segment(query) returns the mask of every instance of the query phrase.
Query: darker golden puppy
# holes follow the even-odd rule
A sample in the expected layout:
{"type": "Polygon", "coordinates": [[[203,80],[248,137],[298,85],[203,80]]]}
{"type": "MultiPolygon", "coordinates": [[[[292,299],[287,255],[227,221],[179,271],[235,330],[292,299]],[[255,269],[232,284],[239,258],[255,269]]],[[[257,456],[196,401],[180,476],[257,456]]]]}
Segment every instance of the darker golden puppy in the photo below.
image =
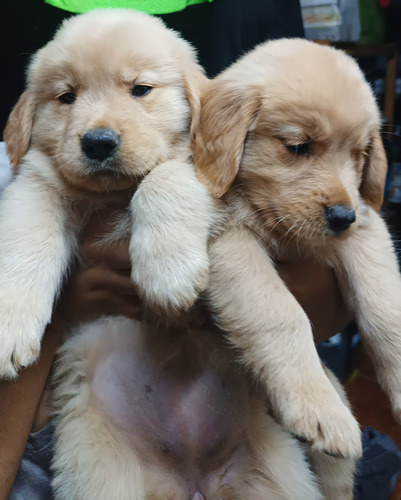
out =
{"type": "Polygon", "coordinates": [[[334,267],[350,307],[356,315],[360,331],[376,365],[379,380],[390,398],[396,418],[401,419],[401,282],[396,258],[387,228],[377,212],[381,205],[387,164],[380,136],[380,115],[370,88],[356,63],[344,53],[300,39],[287,39],[262,44],[208,84],[203,93],[200,126],[194,137],[195,156],[200,178],[217,197],[221,197],[227,205],[229,218],[224,231],[210,246],[211,278],[209,285],[210,300],[231,343],[240,350],[242,358],[267,389],[276,415],[286,428],[312,442],[313,448],[355,458],[362,452],[358,425],[327,379],[313,344],[312,330],[307,317],[276,272],[273,261],[291,255],[306,255],[334,267]]]}

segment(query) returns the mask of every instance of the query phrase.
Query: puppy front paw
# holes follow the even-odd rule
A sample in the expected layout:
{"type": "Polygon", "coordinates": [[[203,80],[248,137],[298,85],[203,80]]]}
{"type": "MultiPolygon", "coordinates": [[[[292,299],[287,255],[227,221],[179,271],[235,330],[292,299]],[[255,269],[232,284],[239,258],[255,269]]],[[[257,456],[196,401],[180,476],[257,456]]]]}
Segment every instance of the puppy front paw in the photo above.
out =
{"type": "Polygon", "coordinates": [[[131,251],[133,256],[132,279],[137,286],[139,295],[143,298],[147,306],[155,312],[175,314],[181,311],[186,311],[191,308],[201,292],[205,290],[208,284],[209,276],[209,263],[206,248],[201,246],[175,248],[170,252],[165,252],[165,247],[160,253],[156,252],[157,243],[151,244],[153,251],[141,260],[147,261],[148,265],[141,265],[137,260],[138,256],[143,254],[143,250],[131,242],[131,251]]]}
{"type": "Polygon", "coordinates": [[[131,201],[132,231],[130,246],[130,252],[132,263],[132,278],[138,287],[139,294],[145,301],[147,306],[155,312],[175,314],[189,309],[208,284],[209,267],[208,246],[210,231],[217,219],[217,205],[208,191],[197,179],[194,164],[175,161],[167,161],[153,169],[140,184],[131,201]]]}
{"type": "Polygon", "coordinates": [[[37,300],[30,300],[27,294],[8,291],[0,290],[0,316],[1,320],[0,329],[0,378],[15,378],[18,374],[18,370],[31,364],[39,357],[41,339],[51,314],[51,306],[47,312],[47,315],[42,302],[37,300]]]}
{"type": "Polygon", "coordinates": [[[0,331],[0,378],[11,379],[17,377],[18,372],[21,368],[26,367],[33,363],[38,358],[40,351],[40,346],[41,336],[31,332],[29,335],[17,335],[12,331],[0,331]]]}
{"type": "Polygon", "coordinates": [[[311,395],[299,394],[296,400],[287,399],[284,404],[281,399],[279,407],[274,409],[275,415],[284,428],[305,442],[309,443],[313,450],[326,453],[331,456],[358,459],[362,454],[362,446],[360,428],[358,422],[333,389],[333,394],[328,394],[314,389],[311,395]]]}

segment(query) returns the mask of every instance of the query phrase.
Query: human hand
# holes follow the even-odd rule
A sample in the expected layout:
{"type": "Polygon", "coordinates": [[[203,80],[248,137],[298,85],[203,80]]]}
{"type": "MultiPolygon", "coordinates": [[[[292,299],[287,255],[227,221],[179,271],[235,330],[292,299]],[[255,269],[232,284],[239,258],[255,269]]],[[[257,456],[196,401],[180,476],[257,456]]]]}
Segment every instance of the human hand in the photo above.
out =
{"type": "Polygon", "coordinates": [[[128,247],[130,242],[122,240],[105,245],[100,242],[101,236],[109,232],[117,213],[125,207],[111,206],[106,209],[94,213],[82,235],[79,249],[80,257],[76,262],[58,303],[55,314],[60,314],[70,323],[93,320],[103,315],[121,315],[131,318],[140,319],[142,312],[142,305],[130,275],[131,265],[128,247]]]}

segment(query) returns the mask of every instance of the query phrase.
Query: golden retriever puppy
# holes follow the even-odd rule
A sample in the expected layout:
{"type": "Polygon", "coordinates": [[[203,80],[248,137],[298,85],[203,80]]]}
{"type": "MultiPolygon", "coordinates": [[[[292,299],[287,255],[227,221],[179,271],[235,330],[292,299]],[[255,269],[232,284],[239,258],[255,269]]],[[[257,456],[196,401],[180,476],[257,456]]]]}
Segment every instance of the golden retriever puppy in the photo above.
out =
{"type": "MultiPolygon", "coordinates": [[[[97,11],[66,21],[52,41],[34,57],[28,76],[28,88],[10,117],[6,137],[13,164],[20,164],[18,176],[6,191],[1,203],[0,237],[1,283],[1,375],[13,376],[18,366],[31,362],[37,354],[41,334],[50,316],[52,304],[72,256],[76,255],[76,242],[89,213],[111,200],[126,200],[132,205],[129,220],[134,280],[143,285],[145,298],[152,305],[171,310],[188,307],[208,277],[208,228],[215,218],[215,204],[206,187],[197,181],[189,147],[190,130],[199,115],[199,87],[204,77],[189,46],[155,19],[129,10],[97,11]]],[[[124,318],[107,317],[75,329],[61,351],[54,379],[55,432],[56,436],[53,485],[56,499],[75,500],[218,500],[229,499],[318,500],[322,498],[318,482],[299,443],[267,415],[265,393],[258,388],[216,329],[164,328],[124,318]]],[[[121,230],[126,230],[126,221],[119,224],[121,230]]]]}
{"type": "Polygon", "coordinates": [[[222,327],[231,343],[240,351],[242,359],[266,388],[276,416],[285,428],[311,442],[313,448],[346,457],[358,457],[361,452],[360,434],[357,423],[330,384],[315,350],[311,327],[305,313],[281,280],[274,266],[274,260],[291,255],[310,256],[334,268],[350,307],[354,312],[362,335],[375,363],[380,383],[390,398],[395,416],[401,421],[401,282],[396,258],[387,228],[377,212],[381,205],[387,164],[379,132],[380,116],[374,97],[357,64],[343,52],[299,39],[286,39],[262,44],[208,84],[204,89],[200,126],[194,137],[194,151],[200,178],[216,196],[224,199],[230,215],[223,233],[212,242],[209,255],[211,262],[209,290],[210,299],[222,327]]]}
{"type": "Polygon", "coordinates": [[[134,230],[130,248],[135,255],[137,245],[143,245],[142,255],[150,256],[154,265],[144,277],[140,260],[133,268],[133,278],[141,290],[145,280],[148,304],[157,294],[159,307],[169,310],[189,308],[206,284],[208,276],[207,238],[214,202],[205,187],[196,180],[189,144],[189,131],[199,115],[199,86],[205,78],[189,44],[163,25],[161,21],[138,12],[112,10],[98,11],[66,21],[53,40],[34,56],[29,68],[27,88],[11,114],[4,134],[11,162],[19,168],[16,178],[3,193],[0,204],[0,377],[15,377],[19,367],[32,363],[39,354],[41,336],[50,319],[53,305],[71,261],[77,250],[76,242],[89,214],[110,201],[129,201],[141,180],[155,168],[164,179],[163,199],[154,191],[155,202],[149,208],[149,218],[162,217],[174,235],[168,248],[148,231],[145,240],[134,209],[128,218],[129,230],[134,230]],[[179,199],[169,196],[168,184],[184,186],[179,199]]]}

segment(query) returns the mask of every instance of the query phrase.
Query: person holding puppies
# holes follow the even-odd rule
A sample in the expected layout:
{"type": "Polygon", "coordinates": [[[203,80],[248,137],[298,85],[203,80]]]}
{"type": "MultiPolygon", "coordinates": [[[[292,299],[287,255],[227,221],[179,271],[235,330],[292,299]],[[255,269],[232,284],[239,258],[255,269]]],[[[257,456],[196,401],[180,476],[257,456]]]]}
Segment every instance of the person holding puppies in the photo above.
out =
{"type": "MultiPolygon", "coordinates": [[[[85,264],[76,268],[54,314],[53,324],[48,330],[46,338],[50,338],[53,345],[57,343],[57,324],[64,327],[65,321],[73,323],[83,319],[81,314],[93,317],[105,314],[122,314],[129,317],[138,317],[141,312],[141,305],[136,295],[136,291],[130,280],[130,262],[127,249],[128,244],[119,243],[109,247],[106,253],[92,245],[97,239],[98,234],[103,234],[104,227],[98,227],[98,220],[106,221],[115,214],[113,208],[113,214],[96,214],[89,225],[81,246],[82,260],[85,264]],[[75,297],[75,304],[71,297],[75,297]]],[[[310,315],[316,331],[320,338],[325,338],[338,331],[350,318],[337,287],[335,279],[330,271],[307,261],[301,263],[297,260],[293,262],[283,262],[278,264],[283,276],[287,276],[288,284],[310,315]],[[324,298],[323,302],[327,304],[326,315],[320,315],[323,309],[317,308],[316,297],[324,298]],[[316,270],[316,282],[305,286],[306,278],[313,276],[316,270]]],[[[36,414],[34,429],[40,428],[46,420],[46,412],[42,411],[45,406],[45,399],[42,399],[42,407],[36,414]]],[[[10,385],[4,384],[4,394],[11,394],[10,385]]],[[[51,355],[47,358],[42,358],[49,369],[51,355]]],[[[13,401],[12,394],[10,400],[12,407],[13,401]]]]}

